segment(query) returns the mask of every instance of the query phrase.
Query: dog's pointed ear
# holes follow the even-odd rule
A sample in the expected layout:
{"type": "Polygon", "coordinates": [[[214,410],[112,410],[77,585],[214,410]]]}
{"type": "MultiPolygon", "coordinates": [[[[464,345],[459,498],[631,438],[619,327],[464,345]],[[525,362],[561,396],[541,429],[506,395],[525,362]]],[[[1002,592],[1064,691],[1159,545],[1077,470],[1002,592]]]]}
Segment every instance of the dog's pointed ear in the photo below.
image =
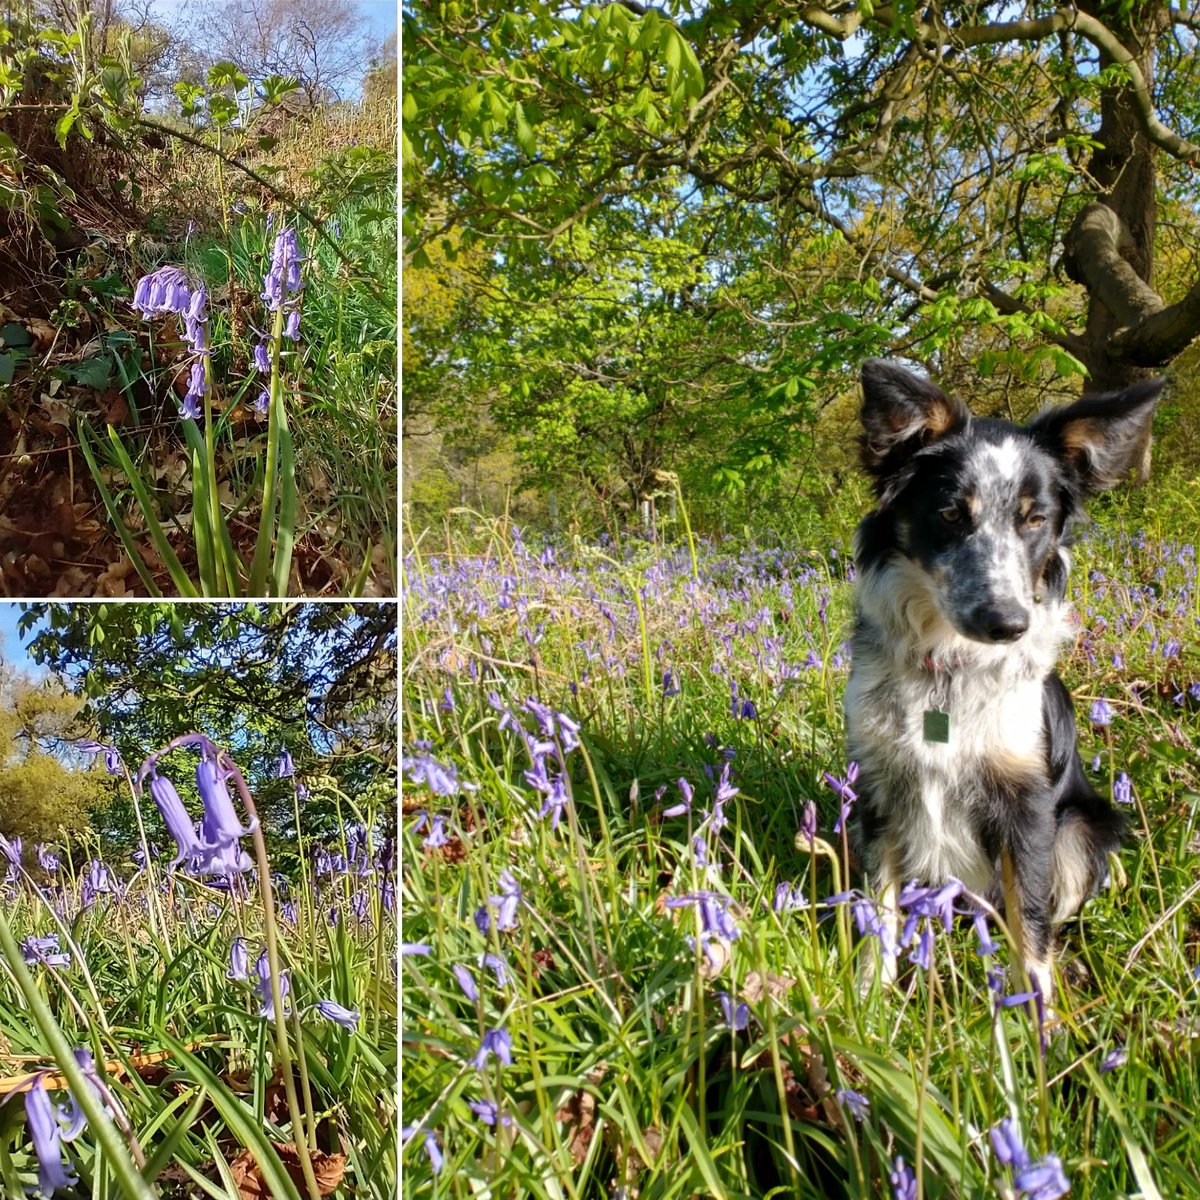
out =
{"type": "Polygon", "coordinates": [[[969,421],[970,414],[961,402],[947,395],[933,383],[888,360],[870,359],[862,365],[863,404],[861,414],[864,432],[860,440],[860,455],[863,466],[871,475],[889,476],[919,449],[963,426],[969,421]]]}
{"type": "Polygon", "coordinates": [[[1041,446],[1061,461],[1072,473],[1085,492],[1108,490],[1122,483],[1144,453],[1150,424],[1166,379],[1158,378],[1140,382],[1119,393],[1084,398],[1070,405],[1043,411],[1030,423],[1029,429],[1041,446]]]}

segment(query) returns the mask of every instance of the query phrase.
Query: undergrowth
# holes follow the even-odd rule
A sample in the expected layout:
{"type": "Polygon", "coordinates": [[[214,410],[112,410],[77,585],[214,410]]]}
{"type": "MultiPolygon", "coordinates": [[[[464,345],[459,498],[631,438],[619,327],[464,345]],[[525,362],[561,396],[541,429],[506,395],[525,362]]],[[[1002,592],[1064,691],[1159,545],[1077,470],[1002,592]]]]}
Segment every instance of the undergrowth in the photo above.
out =
{"type": "Polygon", "coordinates": [[[850,890],[863,884],[840,816],[847,794],[840,699],[848,671],[851,504],[784,542],[700,542],[694,566],[687,544],[535,543],[514,526],[453,517],[443,531],[413,536],[403,563],[405,648],[402,1025],[405,1195],[596,1197],[1060,1196],[1091,1197],[1194,1195],[1200,1168],[1197,978],[1200,944],[1195,739],[1200,727],[1195,488],[1179,473],[1144,490],[1103,498],[1076,554],[1071,587],[1080,633],[1060,667],[1075,700],[1084,766],[1097,789],[1128,801],[1133,830],[1110,886],[1061,931],[1055,1025],[1043,1029],[1020,1001],[1002,925],[992,914],[979,933],[961,896],[949,925],[919,912],[898,987],[858,991],[858,959],[877,948],[854,929],[872,913],[850,890]]]}

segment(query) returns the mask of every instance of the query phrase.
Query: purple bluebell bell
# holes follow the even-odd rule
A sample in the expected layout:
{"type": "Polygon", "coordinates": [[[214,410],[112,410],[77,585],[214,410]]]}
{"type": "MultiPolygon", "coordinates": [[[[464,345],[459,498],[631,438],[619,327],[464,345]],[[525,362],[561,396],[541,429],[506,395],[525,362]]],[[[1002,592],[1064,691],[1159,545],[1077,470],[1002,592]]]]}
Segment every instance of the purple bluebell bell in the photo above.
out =
{"type": "Polygon", "coordinates": [[[551,829],[556,831],[563,813],[570,801],[570,797],[567,791],[565,779],[562,775],[556,775],[550,782],[550,789],[539,812],[539,817],[544,818],[549,814],[551,818],[551,829]]]}
{"type": "Polygon", "coordinates": [[[834,833],[842,833],[853,804],[859,799],[852,785],[856,782],[860,768],[856,762],[850,762],[847,768],[845,779],[839,779],[827,771],[823,773],[824,782],[838,795],[842,802],[838,819],[834,827],[834,833]]]}
{"type": "Polygon", "coordinates": [[[504,869],[498,880],[499,894],[488,897],[488,903],[497,909],[496,920],[496,928],[502,932],[516,927],[516,916],[522,900],[522,890],[510,870],[504,869]]]}
{"type": "Polygon", "coordinates": [[[132,306],[140,310],[144,320],[156,314],[167,313],[181,314],[185,312],[191,300],[190,282],[185,272],[177,267],[165,266],[141,278],[135,286],[132,306]]]}
{"type": "Polygon", "coordinates": [[[1090,709],[1090,720],[1093,725],[1100,727],[1111,725],[1113,718],[1113,711],[1106,699],[1100,698],[1093,702],[1090,709]]]}
{"type": "Polygon", "coordinates": [[[346,1008],[329,999],[322,999],[315,1006],[316,1010],[328,1020],[339,1025],[350,1032],[355,1032],[360,1020],[360,1015],[358,1011],[346,1008]]]}
{"type": "Polygon", "coordinates": [[[501,1113],[497,1104],[487,1099],[478,1101],[471,1101],[468,1106],[477,1117],[486,1124],[493,1127],[499,1124],[503,1126],[511,1126],[513,1122],[512,1117],[507,1114],[501,1113]]]}
{"type": "Polygon", "coordinates": [[[693,799],[693,789],[689,782],[682,777],[677,780],[677,785],[683,798],[681,802],[663,810],[663,817],[673,817],[681,815],[690,810],[693,799]]]}
{"type": "Polygon", "coordinates": [[[893,1200],[917,1200],[918,1193],[914,1171],[906,1165],[903,1156],[896,1156],[889,1179],[893,1189],[893,1200]]]}
{"type": "MultiPolygon", "coordinates": [[[[262,1002],[259,1012],[260,1017],[270,1020],[275,1020],[274,998],[272,992],[268,952],[264,948],[256,963],[257,982],[254,986],[262,1002]]],[[[291,1009],[288,997],[290,990],[290,980],[288,971],[281,969],[279,979],[280,995],[284,1008],[284,1015],[290,1014],[291,1009]]]]}
{"type": "MultiPolygon", "coordinates": [[[[444,1157],[435,1135],[431,1130],[423,1130],[423,1147],[430,1162],[432,1171],[435,1176],[440,1174],[444,1165],[444,1157]]],[[[401,1135],[402,1144],[407,1143],[420,1128],[414,1125],[402,1126],[401,1135]]]]}
{"type": "Polygon", "coordinates": [[[717,994],[726,1023],[730,1029],[736,1032],[745,1030],[748,1025],[750,1014],[748,1005],[744,1002],[736,1003],[727,991],[722,991],[717,994]]]}
{"type": "Polygon", "coordinates": [[[512,1066],[511,1037],[504,1027],[485,1031],[479,1048],[470,1061],[476,1070],[483,1070],[493,1054],[501,1064],[512,1066]]]}
{"type": "Polygon", "coordinates": [[[478,957],[478,964],[480,968],[490,969],[494,975],[498,986],[502,987],[507,985],[512,977],[506,960],[502,957],[490,952],[483,952],[478,957]]]}
{"type": "Polygon", "coordinates": [[[1050,1154],[1038,1162],[1030,1164],[1014,1172],[1013,1180],[1014,1186],[1030,1200],[1057,1200],[1068,1193],[1070,1189],[1070,1182],[1064,1171],[1062,1162],[1056,1155],[1050,1154]]]}
{"type": "Polygon", "coordinates": [[[1132,782],[1127,772],[1121,770],[1113,784],[1113,796],[1115,801],[1120,804],[1131,805],[1133,800],[1132,782]]]}
{"type": "Polygon", "coordinates": [[[856,1121],[860,1123],[865,1120],[869,1113],[870,1103],[866,1096],[852,1089],[842,1088],[835,1092],[835,1099],[847,1108],[856,1121]]]}
{"type": "Polygon", "coordinates": [[[423,943],[412,943],[402,942],[400,948],[401,957],[414,956],[422,956],[429,957],[432,953],[432,948],[429,944],[423,943]]]}
{"type": "Polygon", "coordinates": [[[811,800],[806,803],[802,814],[799,832],[800,836],[808,846],[812,846],[815,840],[818,828],[817,809],[815,802],[811,800]]]}
{"type": "Polygon", "coordinates": [[[289,751],[285,748],[281,753],[276,765],[275,773],[275,777],[280,779],[293,777],[295,773],[294,761],[289,751]]]}
{"type": "Polygon", "coordinates": [[[84,908],[91,907],[100,895],[116,894],[116,888],[108,865],[98,858],[92,858],[84,875],[81,890],[81,903],[84,908]]]}
{"type": "Polygon", "coordinates": [[[167,867],[169,872],[185,860],[190,861],[202,852],[195,824],[185,808],[177,790],[169,778],[153,773],[150,780],[149,790],[169,833],[177,845],[177,854],[167,867]]]}
{"type": "Polygon", "coordinates": [[[249,971],[248,952],[246,938],[236,935],[232,940],[229,957],[229,966],[226,972],[226,977],[232,980],[245,980],[249,978],[249,971]]]}
{"type": "Polygon", "coordinates": [[[446,814],[434,814],[431,820],[429,833],[422,841],[422,845],[428,849],[437,849],[449,844],[451,838],[445,833],[446,814]]]}
{"type": "Polygon", "coordinates": [[[478,989],[470,970],[463,964],[454,964],[451,969],[462,991],[468,1000],[473,1002],[478,1000],[479,996],[478,989]]]}
{"type": "Polygon", "coordinates": [[[988,1132],[996,1159],[1005,1166],[1020,1168],[1028,1165],[1031,1160],[1022,1140],[1019,1129],[1011,1118],[1004,1118],[988,1132]]]}
{"type": "Polygon", "coordinates": [[[51,934],[44,937],[29,936],[22,940],[20,945],[24,961],[29,965],[40,964],[53,967],[66,966],[70,964],[70,953],[61,951],[58,934],[51,934]]]}
{"type": "Polygon", "coordinates": [[[37,860],[41,868],[48,874],[55,874],[61,869],[61,856],[48,848],[45,843],[38,843],[35,849],[37,860]]]}
{"type": "Polygon", "coordinates": [[[434,795],[451,796],[457,794],[461,786],[457,778],[456,768],[451,764],[442,764],[427,754],[421,753],[401,758],[401,769],[412,781],[425,784],[434,795]]]}
{"type": "Polygon", "coordinates": [[[1099,1072],[1105,1074],[1124,1066],[1127,1061],[1127,1051],[1125,1047],[1116,1047],[1105,1056],[1100,1065],[1099,1072]]]}
{"type": "Polygon", "coordinates": [[[44,1195],[49,1196],[59,1188],[72,1188],[77,1181],[77,1176],[63,1163],[62,1130],[48,1094],[42,1086],[42,1079],[40,1075],[26,1093],[25,1102],[28,1130],[38,1162],[38,1187],[44,1195]]]}
{"type": "Polygon", "coordinates": [[[19,836],[9,839],[0,834],[0,852],[12,868],[20,868],[22,864],[23,852],[23,839],[19,836]]]}

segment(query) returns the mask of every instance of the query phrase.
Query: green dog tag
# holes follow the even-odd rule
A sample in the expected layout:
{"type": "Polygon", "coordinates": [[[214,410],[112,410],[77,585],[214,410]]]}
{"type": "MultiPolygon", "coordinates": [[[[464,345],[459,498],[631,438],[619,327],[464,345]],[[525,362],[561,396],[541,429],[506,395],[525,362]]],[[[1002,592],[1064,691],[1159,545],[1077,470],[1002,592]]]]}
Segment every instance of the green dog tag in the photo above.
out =
{"type": "Polygon", "coordinates": [[[923,738],[925,742],[947,744],[950,739],[950,716],[948,712],[936,708],[923,711],[923,738]]]}

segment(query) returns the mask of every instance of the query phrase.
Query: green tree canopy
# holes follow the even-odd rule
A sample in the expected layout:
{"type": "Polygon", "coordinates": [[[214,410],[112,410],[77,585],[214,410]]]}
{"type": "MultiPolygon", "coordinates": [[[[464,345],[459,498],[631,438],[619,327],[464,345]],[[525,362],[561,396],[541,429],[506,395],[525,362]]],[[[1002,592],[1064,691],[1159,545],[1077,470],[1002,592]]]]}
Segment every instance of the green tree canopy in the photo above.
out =
{"type": "Polygon", "coordinates": [[[995,377],[989,405],[1029,407],[1085,375],[1090,390],[1109,390],[1165,367],[1200,334],[1200,269],[1194,172],[1200,164],[1200,20],[1160,0],[1004,5],[744,2],[644,4],[631,0],[582,8],[527,2],[501,8],[454,3],[414,6],[405,16],[405,134],[408,255],[418,269],[432,254],[488,249],[475,272],[474,336],[454,345],[453,356],[472,395],[493,394],[496,417],[513,429],[534,479],[566,464],[593,476],[597,457],[635,493],[647,466],[707,470],[709,479],[735,487],[775,471],[806,449],[806,423],[820,403],[847,387],[862,356],[885,352],[919,360],[949,379],[995,377]]]}

